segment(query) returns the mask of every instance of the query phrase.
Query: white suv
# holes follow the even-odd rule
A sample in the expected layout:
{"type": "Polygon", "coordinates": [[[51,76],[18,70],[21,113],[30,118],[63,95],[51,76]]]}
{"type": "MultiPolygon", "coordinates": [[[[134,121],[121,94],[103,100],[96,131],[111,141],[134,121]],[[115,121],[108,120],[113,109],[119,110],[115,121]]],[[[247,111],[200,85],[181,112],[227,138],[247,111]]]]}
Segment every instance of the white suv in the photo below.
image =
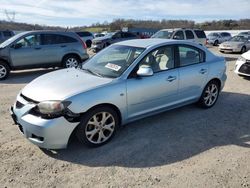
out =
{"type": "Polygon", "coordinates": [[[207,40],[206,35],[204,31],[199,29],[190,29],[180,28],[177,28],[173,29],[163,29],[154,34],[151,38],[160,38],[171,39],[182,40],[186,40],[190,41],[195,42],[202,45],[206,45],[207,40]]]}

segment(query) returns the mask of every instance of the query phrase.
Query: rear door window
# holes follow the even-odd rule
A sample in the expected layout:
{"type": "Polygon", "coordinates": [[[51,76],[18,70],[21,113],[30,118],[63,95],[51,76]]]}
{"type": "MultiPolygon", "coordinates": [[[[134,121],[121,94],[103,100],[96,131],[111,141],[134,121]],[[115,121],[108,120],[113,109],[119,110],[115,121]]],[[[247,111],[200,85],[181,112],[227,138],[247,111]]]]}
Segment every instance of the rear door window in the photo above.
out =
{"type": "Polygon", "coordinates": [[[183,31],[178,31],[174,34],[173,39],[180,40],[184,40],[184,35],[183,31]]]}
{"type": "Polygon", "coordinates": [[[62,35],[54,34],[42,34],[42,45],[50,45],[57,44],[68,43],[72,43],[77,42],[77,40],[71,37],[62,35]]]}
{"type": "Polygon", "coordinates": [[[183,46],[178,46],[179,58],[180,62],[180,67],[191,65],[199,63],[204,62],[204,52],[196,48],[190,46],[186,46],[187,45],[183,46]]]}
{"type": "Polygon", "coordinates": [[[194,39],[194,35],[192,31],[190,30],[186,30],[185,32],[187,40],[188,39],[194,39]]]}

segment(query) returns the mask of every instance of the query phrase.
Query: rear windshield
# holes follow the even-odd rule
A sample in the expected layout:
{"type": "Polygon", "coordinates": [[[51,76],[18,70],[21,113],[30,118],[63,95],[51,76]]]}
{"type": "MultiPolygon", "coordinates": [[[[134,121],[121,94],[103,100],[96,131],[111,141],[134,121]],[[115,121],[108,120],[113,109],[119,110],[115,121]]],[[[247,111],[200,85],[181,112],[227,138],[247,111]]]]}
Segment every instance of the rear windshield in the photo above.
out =
{"type": "Polygon", "coordinates": [[[205,32],[201,30],[194,30],[194,31],[198,38],[206,38],[205,32]]]}
{"type": "Polygon", "coordinates": [[[77,33],[80,37],[84,37],[91,36],[93,35],[89,32],[77,32],[77,33]]]}

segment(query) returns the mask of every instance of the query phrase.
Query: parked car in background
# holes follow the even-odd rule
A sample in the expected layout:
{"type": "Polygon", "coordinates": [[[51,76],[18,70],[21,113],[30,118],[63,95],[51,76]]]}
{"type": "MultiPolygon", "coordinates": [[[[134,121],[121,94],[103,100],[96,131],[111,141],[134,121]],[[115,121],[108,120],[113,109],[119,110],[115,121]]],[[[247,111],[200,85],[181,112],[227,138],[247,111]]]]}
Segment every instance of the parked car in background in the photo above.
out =
{"type": "Polygon", "coordinates": [[[94,38],[103,37],[106,35],[102,33],[95,33],[94,36],[94,38]]]}
{"type": "Polygon", "coordinates": [[[0,43],[1,43],[13,36],[14,36],[14,32],[12,31],[7,30],[5,31],[0,31],[0,43]]]}
{"type": "Polygon", "coordinates": [[[66,32],[44,31],[31,31],[29,32],[24,32],[16,35],[1,44],[0,45],[0,80],[7,78],[11,70],[24,69],[32,68],[53,67],[77,67],[81,62],[89,58],[86,48],[86,44],[80,39],[78,35],[72,32],[66,32]]]}
{"type": "Polygon", "coordinates": [[[237,35],[246,35],[250,36],[250,31],[243,31],[245,32],[241,32],[237,35]]]}
{"type": "Polygon", "coordinates": [[[91,33],[87,31],[84,31],[80,32],[76,32],[80,37],[86,44],[88,48],[90,48],[92,44],[92,40],[94,39],[94,35],[91,33]]]}
{"type": "Polygon", "coordinates": [[[173,29],[163,29],[157,32],[153,35],[150,37],[153,38],[172,39],[179,40],[186,40],[197,43],[202,45],[206,45],[207,40],[206,35],[204,31],[199,29],[192,29],[180,28],[177,28],[173,29]]]}
{"type": "Polygon", "coordinates": [[[242,35],[239,35],[235,36],[231,39],[230,40],[219,45],[219,51],[223,53],[226,52],[237,52],[244,53],[248,50],[250,49],[250,36],[242,35]]]}
{"type": "Polygon", "coordinates": [[[18,95],[15,103],[11,110],[13,120],[27,139],[38,146],[44,148],[54,149],[65,148],[69,142],[69,138],[76,136],[80,142],[92,146],[99,146],[108,142],[114,135],[119,125],[123,125],[141,118],[192,103],[197,103],[204,108],[211,108],[216,102],[226,80],[226,66],[224,58],[216,56],[206,48],[193,42],[161,39],[140,39],[125,41],[112,45],[98,53],[82,65],[82,69],[74,69],[60,70],[49,73],[37,78],[27,85],[22,90],[18,95]]]}
{"type": "Polygon", "coordinates": [[[119,31],[117,32],[109,33],[103,37],[100,37],[93,40],[92,46],[91,48],[96,52],[112,44],[123,41],[128,40],[140,38],[138,36],[130,32],[125,32],[119,31]]]}
{"type": "Polygon", "coordinates": [[[250,49],[248,52],[244,53],[240,56],[236,62],[235,69],[235,71],[234,72],[239,75],[241,76],[245,76],[250,77],[250,49]]]}
{"type": "Polygon", "coordinates": [[[227,32],[211,32],[213,33],[209,33],[207,37],[208,38],[207,43],[216,46],[221,43],[229,40],[232,38],[231,34],[227,32]]]}

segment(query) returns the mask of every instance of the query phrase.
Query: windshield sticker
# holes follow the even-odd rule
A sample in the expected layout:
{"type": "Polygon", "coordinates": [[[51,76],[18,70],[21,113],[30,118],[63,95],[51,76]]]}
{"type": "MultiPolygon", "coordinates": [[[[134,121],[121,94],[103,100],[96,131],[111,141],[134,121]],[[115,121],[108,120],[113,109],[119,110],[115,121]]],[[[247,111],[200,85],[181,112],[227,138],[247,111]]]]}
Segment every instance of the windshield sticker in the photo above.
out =
{"type": "Polygon", "coordinates": [[[121,68],[122,67],[115,64],[109,63],[105,65],[105,67],[111,69],[115,71],[119,71],[121,68]]]}

